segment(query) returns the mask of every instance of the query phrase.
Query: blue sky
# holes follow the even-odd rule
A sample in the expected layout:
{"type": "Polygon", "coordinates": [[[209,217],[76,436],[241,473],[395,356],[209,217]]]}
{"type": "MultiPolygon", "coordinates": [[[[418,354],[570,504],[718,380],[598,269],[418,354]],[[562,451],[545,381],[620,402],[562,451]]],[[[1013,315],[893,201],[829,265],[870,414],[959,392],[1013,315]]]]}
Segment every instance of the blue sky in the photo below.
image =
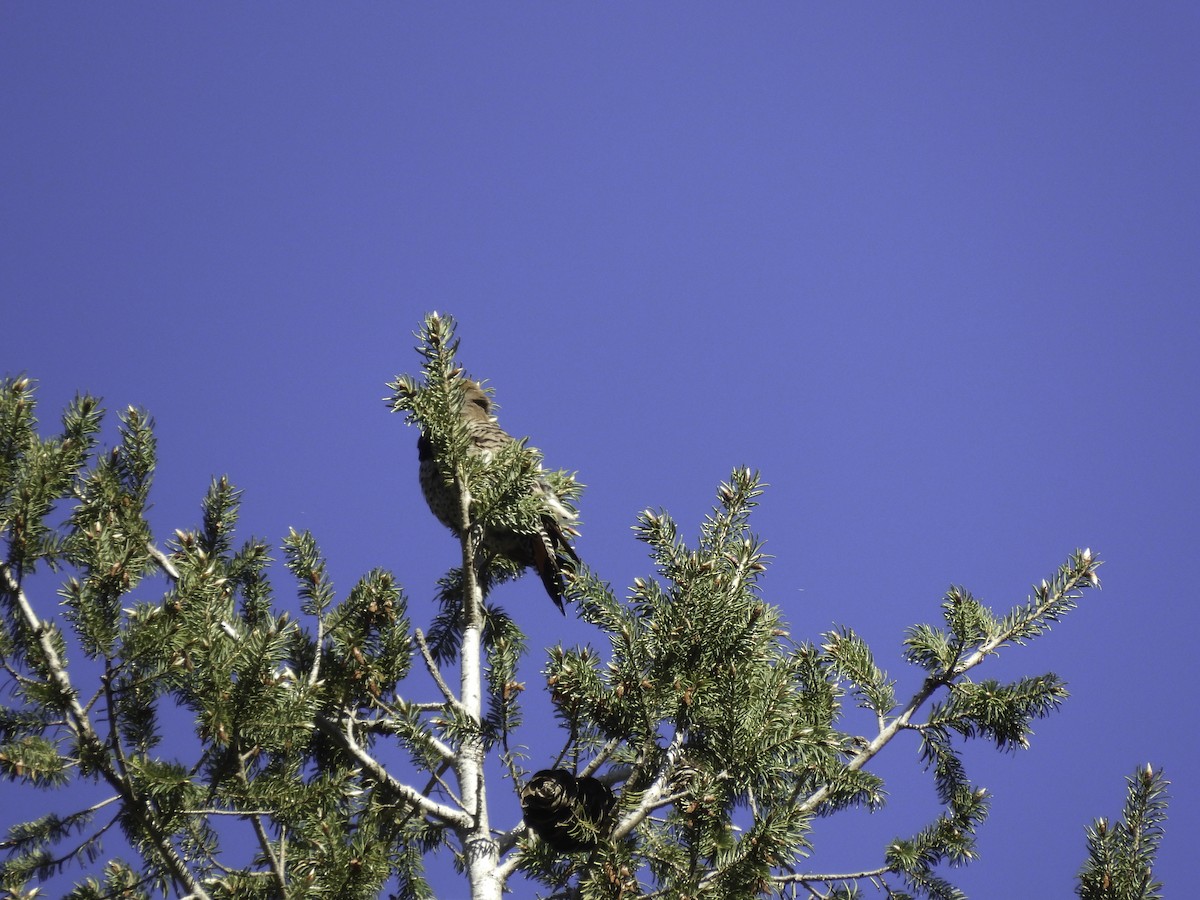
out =
{"type": "MultiPolygon", "coordinates": [[[[898,660],[903,628],[938,618],[938,601],[952,582],[1004,610],[1083,545],[1105,558],[1104,589],[1041,641],[1001,656],[979,677],[1058,672],[1074,695],[1021,755],[971,747],[968,771],[996,794],[979,861],[958,876],[970,897],[1070,896],[1090,818],[1119,812],[1125,775],[1147,760],[1168,770],[1174,797],[1158,874],[1182,891],[1188,849],[1200,836],[1195,768],[1197,705],[1189,687],[1198,617],[1190,583],[1198,492],[1197,355],[1200,343],[1200,12],[1191,4],[548,4],[74,4],[4,4],[0,17],[0,371],[36,377],[47,426],[79,388],[102,395],[111,410],[141,404],[156,417],[161,448],[152,522],[161,538],[195,523],[209,477],[225,472],[246,492],[241,531],[278,541],[290,526],[314,531],[343,590],[374,565],[390,567],[407,587],[418,622],[457,548],[419,499],[414,434],[380,402],[393,375],[418,370],[411,333],[432,308],[458,317],[466,367],[495,386],[501,423],[586,482],[580,555],[619,591],[650,564],[628,528],[642,507],[666,507],[690,536],[734,465],[758,467],[770,486],[754,523],[776,560],[763,585],[800,639],[845,623],[864,633],[906,697],[918,681],[898,660]]],[[[812,869],[876,865],[883,840],[932,814],[932,795],[911,746],[892,746],[880,761],[895,800],[886,813],[821,823],[812,869]]],[[[583,622],[554,617],[536,579],[504,588],[537,646],[600,640],[583,622]]]]}

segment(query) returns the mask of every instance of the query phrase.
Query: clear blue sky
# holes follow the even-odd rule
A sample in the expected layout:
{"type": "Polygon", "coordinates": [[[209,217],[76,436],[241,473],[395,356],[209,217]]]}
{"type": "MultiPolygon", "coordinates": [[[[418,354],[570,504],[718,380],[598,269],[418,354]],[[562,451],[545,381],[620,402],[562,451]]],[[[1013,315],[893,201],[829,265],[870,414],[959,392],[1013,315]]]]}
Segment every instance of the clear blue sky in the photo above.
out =
{"type": "MultiPolygon", "coordinates": [[[[654,4],[3,4],[0,22],[0,372],[37,377],[47,425],[78,388],[101,394],[111,410],[141,404],[158,419],[161,457],[152,520],[160,537],[194,524],[210,476],[226,472],[246,492],[242,531],[278,541],[290,525],[314,531],[342,588],[376,564],[396,571],[423,622],[435,578],[455,561],[456,547],[420,502],[413,432],[384,410],[385,380],[418,367],[411,334],[431,308],[457,316],[468,370],[495,385],[502,423],[587,482],[580,555],[620,591],[650,565],[629,529],[639,508],[667,507],[690,536],[731,467],[750,464],[771,484],[754,524],[776,558],[764,587],[801,639],[843,622],[864,633],[906,697],[918,680],[898,662],[903,628],[937,618],[940,595],[954,582],[1004,610],[1080,546],[1102,556],[1104,588],[1040,642],[1004,655],[980,677],[1058,672],[1074,695],[1017,756],[973,746],[968,771],[996,794],[977,862],[958,881],[977,900],[1070,895],[1090,818],[1119,812],[1125,775],[1148,760],[1167,769],[1174,795],[1159,871],[1173,895],[1186,893],[1200,820],[1196,807],[1195,592],[1200,316],[1200,9],[1195,4],[654,4]]],[[[883,815],[840,818],[818,826],[812,869],[877,865],[883,841],[934,812],[914,746],[891,746],[881,763],[896,799],[883,815]]],[[[587,625],[555,616],[535,579],[504,588],[537,647],[598,640],[587,625]]],[[[531,689],[543,656],[527,665],[531,689]]]]}

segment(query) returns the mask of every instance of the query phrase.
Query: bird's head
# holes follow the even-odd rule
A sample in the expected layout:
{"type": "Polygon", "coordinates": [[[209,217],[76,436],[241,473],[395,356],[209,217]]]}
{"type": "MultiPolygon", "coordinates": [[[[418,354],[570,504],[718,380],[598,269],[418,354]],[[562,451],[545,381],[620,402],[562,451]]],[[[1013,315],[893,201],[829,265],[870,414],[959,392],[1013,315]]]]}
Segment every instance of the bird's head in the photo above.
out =
{"type": "Polygon", "coordinates": [[[492,403],[490,398],[477,382],[467,379],[465,381],[466,387],[463,397],[462,413],[465,419],[484,420],[490,420],[492,403]]]}

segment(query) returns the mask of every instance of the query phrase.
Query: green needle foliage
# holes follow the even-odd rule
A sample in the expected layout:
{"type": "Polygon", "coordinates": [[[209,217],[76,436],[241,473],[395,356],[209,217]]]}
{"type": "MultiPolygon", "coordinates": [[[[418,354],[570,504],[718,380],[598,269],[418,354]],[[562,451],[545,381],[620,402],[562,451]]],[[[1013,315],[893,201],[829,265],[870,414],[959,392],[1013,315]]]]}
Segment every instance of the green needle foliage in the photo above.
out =
{"type": "MultiPolygon", "coordinates": [[[[389,405],[423,430],[462,498],[461,563],[437,584],[426,628],[414,627],[408,599],[391,572],[375,568],[341,594],[312,533],[291,531],[280,548],[291,614],[278,607],[267,543],[236,538],[241,493],[224,477],[215,478],[200,505],[200,525],[157,540],[146,517],[157,461],[152,419],[132,407],[118,417],[115,444],[99,449],[103,413],[97,400],[83,395],[68,406],[56,435],[39,436],[32,383],[23,377],[0,382],[0,679],[0,776],[36,792],[88,789],[70,812],[48,812],[12,828],[0,844],[0,893],[32,897],[40,881],[68,871],[77,881],[70,898],[181,896],[198,898],[433,897],[424,866],[432,855],[449,855],[475,898],[494,900],[520,876],[553,898],[859,897],[959,898],[946,869],[973,860],[990,795],[966,773],[961,749],[979,737],[1006,751],[1027,748],[1032,722],[1050,714],[1067,698],[1063,681],[1051,672],[1004,683],[975,673],[991,656],[1040,637],[1100,583],[1091,551],[1077,551],[1024,601],[998,614],[956,586],[944,596],[939,623],[915,625],[903,639],[909,691],[881,669],[866,642],[849,626],[810,639],[794,638],[763,590],[768,559],[749,523],[764,486],[752,469],[735,468],[691,542],[666,511],[646,510],[633,527],[654,565],[622,598],[582,566],[568,586],[569,611],[585,622],[591,638],[531,661],[521,619],[530,605],[510,603],[520,569],[479,549],[487,528],[536,530],[546,490],[570,509],[581,489],[571,474],[543,470],[537,452],[517,441],[488,460],[474,454],[459,411],[465,385],[452,318],[433,314],[419,333],[422,373],[393,381],[389,405]],[[821,819],[853,807],[875,810],[885,804],[885,784],[869,765],[901,733],[913,734],[943,809],[925,828],[864,852],[854,872],[821,871],[810,866],[821,819]],[[520,701],[540,664],[560,731],[555,739],[527,721],[520,701]],[[529,818],[498,818],[523,798],[529,818]]],[[[1163,821],[1165,781],[1148,769],[1132,778],[1123,821],[1093,825],[1079,892],[1083,898],[1157,898],[1150,872],[1163,821]]]]}
{"type": "Polygon", "coordinates": [[[1162,773],[1147,765],[1127,778],[1127,796],[1121,820],[1113,824],[1103,818],[1097,819],[1087,830],[1088,857],[1080,874],[1080,884],[1077,892],[1082,900],[1162,900],[1161,884],[1154,879],[1152,868],[1163,833],[1162,827],[1165,820],[1167,783],[1162,773]]]}

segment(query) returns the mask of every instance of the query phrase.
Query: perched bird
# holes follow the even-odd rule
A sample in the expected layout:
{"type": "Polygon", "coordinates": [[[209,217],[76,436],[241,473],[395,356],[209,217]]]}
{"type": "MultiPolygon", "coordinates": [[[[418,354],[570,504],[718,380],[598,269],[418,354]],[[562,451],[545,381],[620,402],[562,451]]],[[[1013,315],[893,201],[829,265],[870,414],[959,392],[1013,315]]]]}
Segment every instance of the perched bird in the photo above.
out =
{"type": "MultiPolygon", "coordinates": [[[[579,559],[569,540],[574,513],[567,509],[546,483],[539,481],[536,488],[543,504],[536,531],[520,532],[501,526],[489,526],[483,530],[482,548],[486,553],[506,558],[522,568],[532,568],[536,570],[548,594],[562,613],[565,587],[564,575],[572,572],[579,559]]],[[[490,399],[477,383],[467,380],[461,414],[470,438],[470,452],[488,461],[505,446],[514,443],[514,438],[501,429],[492,415],[490,399]]],[[[458,535],[460,496],[453,483],[447,483],[431,442],[423,432],[418,441],[421,488],[430,509],[439,521],[458,535]]]]}

